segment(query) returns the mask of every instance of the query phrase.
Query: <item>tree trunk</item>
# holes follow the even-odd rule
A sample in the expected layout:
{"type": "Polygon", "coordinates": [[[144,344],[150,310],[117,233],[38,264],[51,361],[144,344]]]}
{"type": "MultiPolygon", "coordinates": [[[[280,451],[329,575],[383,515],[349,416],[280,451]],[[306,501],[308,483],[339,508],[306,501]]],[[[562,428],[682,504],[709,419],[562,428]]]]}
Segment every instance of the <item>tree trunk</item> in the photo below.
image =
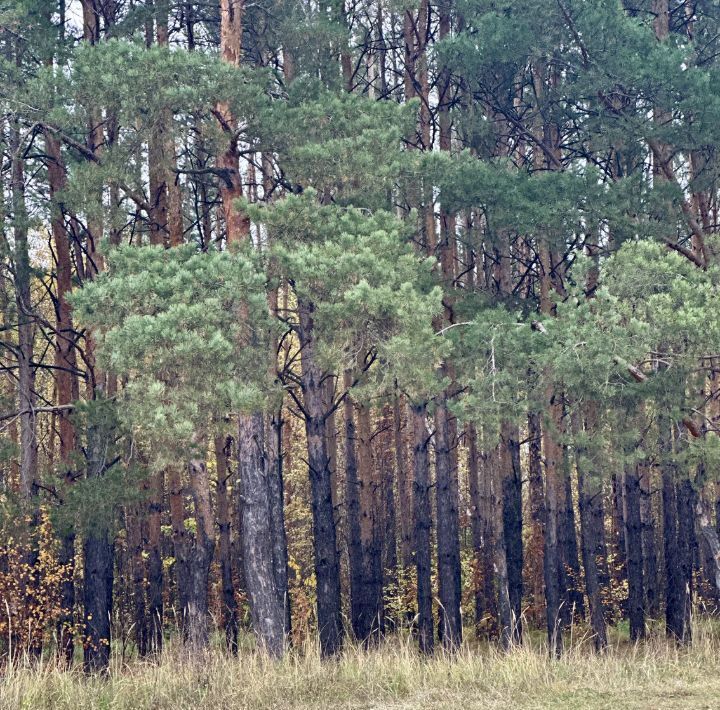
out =
{"type": "Polygon", "coordinates": [[[428,655],[434,651],[434,627],[432,602],[431,515],[430,492],[431,485],[428,448],[429,438],[426,426],[426,404],[410,404],[412,424],[414,472],[413,489],[415,524],[414,530],[415,538],[415,556],[417,579],[417,601],[418,613],[417,632],[420,651],[428,655]]]}
{"type": "Polygon", "coordinates": [[[380,506],[379,496],[381,491],[377,465],[373,458],[371,434],[370,408],[364,404],[357,404],[358,436],[358,476],[360,488],[360,536],[362,548],[363,566],[359,614],[358,639],[365,641],[382,633],[384,621],[382,585],[383,581],[382,566],[382,555],[379,520],[380,506]]]}
{"type": "Polygon", "coordinates": [[[527,556],[527,574],[532,591],[533,607],[533,616],[537,624],[545,616],[543,568],[545,497],[542,469],[542,434],[540,418],[538,414],[531,411],[528,415],[528,426],[529,448],[528,460],[529,480],[529,496],[531,527],[527,556]]]}
{"type": "Polygon", "coordinates": [[[503,422],[501,436],[503,449],[501,479],[503,534],[505,546],[505,557],[507,572],[507,581],[511,612],[511,641],[516,644],[522,641],[522,628],[521,621],[523,590],[522,578],[523,560],[522,521],[522,474],[520,464],[520,450],[518,429],[509,422],[503,422]]]}
{"type": "Polygon", "coordinates": [[[26,513],[34,526],[37,522],[36,498],[37,452],[35,401],[35,371],[32,364],[34,336],[33,311],[31,296],[31,268],[28,244],[28,218],[25,199],[25,181],[18,126],[14,120],[11,125],[10,141],[11,157],[11,195],[13,215],[14,255],[14,281],[18,323],[18,374],[17,383],[20,430],[20,490],[26,513]]]}
{"type": "MultiPolygon", "coordinates": [[[[223,207],[228,243],[243,241],[249,233],[250,223],[246,214],[235,207],[235,201],[243,196],[242,179],[239,168],[239,152],[236,126],[237,122],[226,102],[219,102],[216,108],[226,139],[225,149],[217,156],[216,166],[224,172],[224,179],[219,181],[219,189],[223,207]]],[[[220,52],[222,60],[233,66],[239,66],[241,62],[242,22],[244,7],[244,0],[220,0],[220,52]]]]}
{"type": "Polygon", "coordinates": [[[657,618],[659,614],[658,569],[655,514],[653,513],[651,479],[652,468],[646,464],[641,464],[639,473],[640,491],[640,503],[642,534],[643,568],[643,574],[645,601],[645,611],[648,616],[653,619],[657,618]]]}
{"type": "Polygon", "coordinates": [[[325,378],[324,388],[323,405],[328,414],[325,423],[325,429],[326,445],[328,456],[331,475],[331,488],[336,530],[340,531],[340,512],[341,508],[339,496],[338,482],[337,451],[337,428],[335,420],[335,412],[333,406],[335,395],[335,377],[329,376],[325,378]]]}
{"type": "Polygon", "coordinates": [[[480,624],[484,614],[484,606],[481,591],[481,572],[480,561],[482,553],[482,533],[480,509],[479,455],[477,443],[477,433],[474,425],[467,423],[465,431],[468,455],[467,464],[468,475],[469,517],[473,554],[473,576],[472,580],[475,606],[475,613],[474,620],[476,632],[480,632],[480,624]]]}
{"type": "MultiPolygon", "coordinates": [[[[18,325],[17,361],[18,365],[17,384],[17,398],[20,427],[20,454],[19,477],[23,523],[28,526],[28,534],[23,553],[23,562],[27,577],[22,583],[26,608],[34,608],[39,579],[37,565],[39,550],[36,534],[40,516],[37,482],[37,468],[38,448],[35,405],[37,398],[35,392],[35,369],[32,363],[34,343],[34,320],[31,293],[31,281],[32,275],[28,243],[28,216],[26,207],[24,166],[21,154],[19,127],[14,119],[10,124],[11,193],[14,246],[13,263],[14,286],[18,325]]],[[[38,656],[42,649],[42,642],[37,633],[31,633],[28,642],[28,650],[34,656],[38,656]]]]}
{"type": "Polygon", "coordinates": [[[560,576],[560,563],[558,531],[558,502],[563,488],[559,470],[562,464],[562,450],[555,438],[559,430],[561,419],[561,410],[558,402],[554,402],[554,393],[548,397],[554,431],[545,430],[543,439],[546,476],[546,488],[544,552],[544,571],[548,643],[552,655],[559,656],[562,651],[562,623],[560,615],[561,593],[559,584],[560,576]]]}
{"type": "Polygon", "coordinates": [[[281,410],[275,410],[269,418],[268,433],[266,440],[266,449],[268,457],[268,496],[270,511],[272,542],[272,556],[276,590],[279,596],[284,612],[284,633],[287,640],[291,630],[291,612],[290,599],[288,591],[288,556],[284,506],[284,494],[283,457],[281,451],[282,427],[283,423],[281,410]]]}
{"type": "Polygon", "coordinates": [[[694,562],[697,550],[697,543],[695,535],[695,511],[697,494],[688,476],[684,475],[677,488],[678,538],[678,552],[679,558],[681,611],[683,619],[684,634],[682,640],[689,644],[692,639],[692,625],[691,620],[693,589],[694,585],[693,576],[694,562]]]}
{"type": "Polygon", "coordinates": [[[262,414],[240,415],[238,443],[238,467],[242,501],[242,532],[245,581],[249,598],[254,630],[260,646],[273,657],[282,657],[285,645],[285,623],[284,590],[277,590],[272,551],[273,539],[269,493],[267,463],[265,456],[263,420],[262,414]]]}
{"type": "Polygon", "coordinates": [[[703,495],[699,495],[696,500],[696,504],[695,511],[698,527],[705,543],[707,564],[708,568],[706,572],[709,582],[713,587],[714,595],[717,600],[720,590],[720,538],[716,530],[711,523],[710,505],[703,495]]]}
{"type": "Polygon", "coordinates": [[[393,413],[395,460],[397,475],[398,508],[400,521],[400,557],[402,566],[406,570],[413,566],[413,528],[412,489],[408,472],[407,459],[407,450],[406,441],[403,430],[403,409],[401,396],[397,394],[393,401],[393,413]]]}
{"type": "MultiPolygon", "coordinates": [[[[356,638],[362,638],[361,617],[362,572],[363,556],[360,529],[360,486],[358,478],[358,471],[356,451],[356,442],[357,438],[355,425],[354,406],[352,400],[348,394],[343,402],[345,425],[345,461],[346,503],[350,596],[350,616],[352,630],[356,638]]],[[[345,385],[346,389],[350,387],[352,380],[352,374],[349,370],[345,372],[345,385]]]]}
{"type": "Polygon", "coordinates": [[[613,561],[611,572],[616,588],[622,588],[627,580],[627,572],[625,552],[626,546],[624,535],[625,528],[623,516],[624,504],[624,486],[621,474],[613,473],[611,477],[611,549],[613,561]]]}
{"type": "Polygon", "coordinates": [[[185,495],[182,472],[180,466],[170,466],[166,472],[168,500],[169,505],[173,547],[175,588],[175,596],[180,615],[179,622],[181,630],[185,628],[184,612],[186,605],[186,595],[188,587],[188,562],[189,532],[185,525],[185,495]]]}
{"type": "Polygon", "coordinates": [[[640,509],[640,482],[638,471],[640,464],[626,466],[625,475],[625,537],[628,579],[628,610],[630,626],[630,637],[632,641],[636,641],[644,637],[645,631],[643,579],[642,528],[640,509]]]}
{"type": "MultiPolygon", "coordinates": [[[[598,472],[594,470],[583,445],[576,443],[576,463],[578,475],[578,492],[581,532],[581,543],[582,557],[585,576],[585,587],[588,600],[591,626],[594,636],[593,638],[596,650],[604,650],[607,646],[607,632],[602,597],[602,577],[600,566],[605,558],[605,543],[602,533],[604,522],[602,499],[602,480],[598,472]]],[[[576,442],[586,436],[581,417],[575,413],[573,417],[573,425],[576,442]]],[[[588,405],[589,410],[587,418],[591,424],[594,420],[592,405],[588,405]]]]}
{"type": "Polygon", "coordinates": [[[508,465],[508,453],[507,448],[501,440],[493,449],[489,458],[487,474],[489,479],[488,500],[488,511],[493,527],[491,539],[494,544],[492,568],[490,579],[494,579],[497,589],[497,605],[501,645],[507,651],[513,644],[515,622],[511,602],[508,577],[507,546],[505,542],[504,527],[503,481],[508,465]]]}
{"type": "MultiPolygon", "coordinates": [[[[398,574],[397,520],[396,505],[394,457],[393,432],[393,411],[387,403],[383,408],[382,416],[376,438],[377,445],[376,456],[381,484],[381,511],[378,528],[380,536],[379,542],[382,555],[382,571],[383,577],[381,589],[388,589],[397,590],[398,574]]],[[[391,618],[384,608],[384,618],[386,626],[393,628],[400,619],[391,618]]]]}
{"type": "Polygon", "coordinates": [[[230,436],[217,436],[214,440],[214,449],[216,465],[216,488],[218,531],[218,548],[220,568],[222,609],[222,617],[226,643],[227,648],[236,656],[238,649],[238,613],[232,571],[231,526],[230,506],[228,497],[227,484],[230,474],[228,470],[228,462],[231,454],[232,440],[230,436]]]}
{"type": "Polygon", "coordinates": [[[435,413],[436,494],[437,518],[437,542],[439,601],[441,607],[439,632],[445,649],[452,650],[458,647],[462,640],[461,601],[461,582],[457,470],[453,469],[450,445],[450,437],[449,414],[444,394],[437,406],[435,413]]]}
{"type": "MultiPolygon", "coordinates": [[[[138,657],[146,657],[149,652],[149,641],[150,625],[148,621],[145,591],[145,548],[144,543],[147,538],[144,516],[145,511],[142,504],[126,508],[125,513],[125,527],[127,538],[127,555],[129,559],[130,573],[130,587],[132,599],[133,615],[133,628],[138,657]]],[[[120,561],[118,558],[118,578],[122,578],[120,567],[120,561]]]]}
{"type": "Polygon", "coordinates": [[[314,308],[312,303],[298,298],[299,327],[298,331],[302,355],[302,372],[301,376],[311,489],[315,564],[317,591],[317,619],[322,656],[332,655],[340,650],[343,635],[341,601],[340,574],[332,496],[331,474],[325,436],[325,412],[323,406],[322,372],[315,359],[314,308]]]}
{"type": "Polygon", "coordinates": [[[572,489],[570,459],[567,446],[563,445],[562,449],[563,461],[562,471],[563,477],[563,489],[560,503],[559,520],[559,537],[561,568],[562,572],[561,581],[561,588],[564,592],[563,606],[561,613],[564,625],[569,625],[575,615],[584,618],[585,613],[583,596],[580,584],[580,568],[576,533],[575,514],[572,496],[572,489]]]}
{"type": "Polygon", "coordinates": [[[475,625],[477,634],[487,630],[487,621],[495,617],[495,606],[492,588],[492,558],[488,553],[488,548],[491,548],[491,541],[488,537],[490,532],[484,518],[484,502],[482,492],[487,485],[487,455],[478,451],[478,436],[474,425],[468,424],[466,428],[466,435],[468,443],[468,479],[470,503],[470,521],[473,551],[473,584],[475,607],[475,625]]]}
{"type": "Polygon", "coordinates": [[[661,465],[663,521],[663,545],[665,568],[666,633],[670,637],[682,643],[686,640],[688,630],[686,626],[685,607],[685,594],[683,588],[683,572],[681,568],[682,561],[678,542],[678,505],[676,485],[676,465],[672,459],[673,451],[673,433],[672,424],[667,416],[663,416],[660,421],[659,446],[662,458],[661,465]]]}
{"type": "MultiPolygon", "coordinates": [[[[66,177],[59,142],[49,131],[44,131],[45,151],[49,158],[47,166],[50,198],[52,202],[51,230],[56,261],[57,293],[56,318],[57,326],[55,348],[55,377],[58,407],[69,405],[78,398],[77,366],[75,343],[75,334],[70,306],[68,299],[72,289],[72,265],[69,237],[58,198],[66,188],[66,177]]],[[[60,614],[58,624],[59,650],[68,666],[72,663],[74,652],[74,640],[73,636],[75,597],[74,577],[75,561],[75,534],[70,528],[63,532],[61,541],[58,561],[64,573],[61,585],[60,614]]],[[[76,434],[74,425],[70,417],[71,411],[67,409],[59,412],[57,417],[59,437],[59,457],[66,484],[73,482],[72,458],[76,448],[76,434]]]]}
{"type": "Polygon", "coordinates": [[[162,515],[163,505],[164,475],[163,470],[150,472],[150,486],[149,513],[147,517],[147,539],[144,546],[147,552],[147,612],[149,625],[147,647],[149,653],[158,654],[162,651],[163,641],[164,612],[163,591],[164,571],[162,553],[162,515]]]}
{"type": "Polygon", "coordinates": [[[192,458],[189,463],[189,481],[194,507],[196,531],[191,540],[185,537],[185,560],[187,576],[187,587],[184,592],[183,623],[184,639],[190,650],[199,651],[205,649],[208,644],[208,619],[209,615],[208,594],[209,574],[215,549],[214,521],[210,504],[210,494],[209,481],[205,460],[201,458],[192,458]]]}
{"type": "Polygon", "coordinates": [[[84,667],[87,672],[106,670],[109,665],[110,656],[113,571],[113,545],[107,538],[107,531],[95,531],[86,537],[84,544],[84,599],[85,621],[84,667]]]}
{"type": "MultiPolygon", "coordinates": [[[[113,543],[111,537],[112,521],[94,521],[92,526],[86,533],[83,547],[84,577],[83,587],[85,623],[84,668],[86,672],[102,671],[108,669],[110,657],[113,578],[113,543]]],[[[107,435],[98,424],[93,423],[88,427],[87,442],[87,479],[97,479],[105,473],[105,454],[107,447],[107,435]]]]}

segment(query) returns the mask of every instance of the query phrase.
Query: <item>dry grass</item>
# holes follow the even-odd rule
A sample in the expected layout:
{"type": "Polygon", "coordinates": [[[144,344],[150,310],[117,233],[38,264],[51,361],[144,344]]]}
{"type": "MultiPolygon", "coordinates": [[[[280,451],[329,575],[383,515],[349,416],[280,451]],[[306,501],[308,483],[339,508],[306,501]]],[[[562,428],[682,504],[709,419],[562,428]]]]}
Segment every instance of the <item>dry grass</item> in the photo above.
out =
{"type": "Polygon", "coordinates": [[[351,646],[338,660],[322,663],[314,649],[291,653],[282,663],[275,663],[249,651],[235,660],[215,651],[198,661],[188,660],[177,648],[167,653],[160,664],[133,662],[123,666],[117,662],[106,678],[87,678],[79,671],[63,672],[46,662],[32,668],[8,668],[0,685],[0,707],[41,709],[84,708],[171,709],[200,708],[236,709],[415,708],[459,709],[503,708],[720,708],[720,636],[707,624],[699,629],[692,649],[679,649],[658,638],[637,647],[617,640],[606,655],[594,655],[583,642],[574,644],[560,660],[550,660],[539,644],[504,654],[493,648],[465,648],[452,658],[421,659],[409,641],[394,639],[376,650],[366,651],[351,646]]]}

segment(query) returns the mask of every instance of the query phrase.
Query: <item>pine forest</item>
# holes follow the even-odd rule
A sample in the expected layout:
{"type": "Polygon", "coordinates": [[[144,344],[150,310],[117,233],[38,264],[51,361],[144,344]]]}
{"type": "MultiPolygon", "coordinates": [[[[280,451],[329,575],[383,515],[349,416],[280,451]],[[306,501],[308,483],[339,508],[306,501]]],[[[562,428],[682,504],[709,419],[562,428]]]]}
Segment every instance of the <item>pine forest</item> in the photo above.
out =
{"type": "Polygon", "coordinates": [[[620,707],[695,707],[697,688],[710,708],[720,696],[720,5],[711,0],[0,0],[0,706],[5,707],[620,707]],[[628,688],[606,705],[591,685],[602,664],[648,664],[666,685],[695,665],[676,706],[669,685],[652,698],[628,688]],[[143,672],[160,685],[188,672],[187,697],[148,693],[123,700],[122,687],[143,672]],[[542,697],[517,688],[536,665],[548,688],[565,672],[586,695],[542,697]],[[253,691],[201,678],[216,666],[231,679],[245,663],[267,684],[253,691]],[[483,677],[511,672],[519,675],[507,705],[483,677]],[[371,697],[360,678],[373,663],[379,690],[371,697]]]}

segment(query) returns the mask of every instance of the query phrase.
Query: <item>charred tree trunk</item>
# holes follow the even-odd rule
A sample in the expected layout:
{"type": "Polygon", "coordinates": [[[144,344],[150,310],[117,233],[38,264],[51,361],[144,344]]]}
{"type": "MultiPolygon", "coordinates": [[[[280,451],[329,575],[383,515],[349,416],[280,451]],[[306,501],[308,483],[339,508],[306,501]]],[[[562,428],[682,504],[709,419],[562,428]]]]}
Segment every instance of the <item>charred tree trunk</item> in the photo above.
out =
{"type": "Polygon", "coordinates": [[[683,562],[678,539],[678,515],[679,511],[676,481],[676,465],[673,459],[673,425],[667,417],[662,417],[659,423],[660,429],[659,438],[660,450],[662,458],[661,465],[663,521],[663,545],[665,569],[666,634],[681,643],[686,642],[689,629],[686,625],[685,606],[685,592],[683,588],[684,576],[681,566],[683,562]]]}
{"type": "Polygon", "coordinates": [[[432,576],[431,537],[430,473],[428,448],[429,438],[426,426],[426,405],[423,403],[410,405],[412,424],[414,473],[413,490],[415,521],[415,557],[417,576],[417,599],[418,613],[417,632],[420,651],[425,654],[432,654],[434,647],[434,624],[433,620],[431,574],[432,576]]]}
{"type": "Polygon", "coordinates": [[[580,584],[580,569],[576,531],[575,514],[572,496],[572,489],[570,459],[567,446],[563,445],[562,449],[563,459],[562,473],[563,477],[563,489],[560,503],[559,526],[559,535],[561,566],[562,570],[561,583],[564,594],[563,608],[561,614],[564,624],[569,625],[572,621],[574,615],[584,618],[585,613],[583,596],[580,584]]]}
{"type": "Polygon", "coordinates": [[[223,625],[225,632],[226,646],[233,654],[237,654],[238,648],[238,612],[232,572],[231,521],[227,484],[230,475],[228,463],[230,458],[232,439],[226,436],[220,436],[214,438],[214,448],[217,478],[216,483],[217,514],[218,526],[218,547],[221,582],[222,614],[223,625]]]}
{"type": "Polygon", "coordinates": [[[652,470],[650,466],[641,464],[639,477],[640,489],[640,504],[642,535],[643,569],[645,613],[653,620],[659,616],[658,569],[655,514],[653,510],[652,499],[651,474],[652,470]]]}
{"type": "Polygon", "coordinates": [[[343,634],[341,603],[340,573],[332,495],[331,474],[325,436],[325,414],[323,403],[322,373],[315,358],[314,305],[300,298],[298,302],[299,326],[299,337],[302,356],[302,372],[301,376],[312,502],[315,567],[317,588],[317,615],[321,652],[323,656],[333,655],[341,648],[343,634]]]}
{"type": "MultiPolygon", "coordinates": [[[[125,510],[125,527],[127,534],[128,555],[130,567],[132,604],[133,612],[133,628],[138,657],[146,657],[149,652],[149,627],[145,591],[145,561],[144,557],[145,549],[144,543],[147,539],[146,528],[144,524],[144,510],[142,506],[138,505],[125,510]]],[[[118,578],[122,577],[120,565],[118,561],[118,578]]]]}
{"type": "Polygon", "coordinates": [[[624,519],[623,515],[624,505],[624,487],[622,474],[613,473],[611,477],[611,547],[613,564],[610,571],[616,588],[622,588],[627,578],[627,568],[625,552],[626,551],[624,519]]]}
{"type": "Polygon", "coordinates": [[[174,564],[173,564],[175,587],[175,600],[177,604],[176,615],[179,610],[179,626],[183,631],[185,626],[184,617],[184,611],[186,607],[186,596],[188,585],[189,532],[185,526],[185,494],[181,467],[175,466],[170,466],[166,473],[173,547],[174,564]]]}
{"type": "Polygon", "coordinates": [[[360,639],[365,641],[373,637],[378,637],[384,631],[382,554],[380,520],[380,496],[381,490],[378,465],[373,456],[372,443],[372,430],[369,406],[361,403],[357,405],[358,437],[358,469],[360,488],[360,531],[363,560],[363,575],[361,585],[360,612],[360,639]]]}
{"type": "Polygon", "coordinates": [[[151,472],[150,489],[149,512],[147,522],[147,539],[145,543],[145,548],[147,552],[147,602],[148,630],[147,649],[149,653],[159,654],[162,650],[163,642],[163,619],[164,615],[163,590],[164,573],[161,544],[162,540],[162,522],[164,475],[162,470],[151,472]]]}
{"type": "Polygon", "coordinates": [[[468,476],[470,503],[470,522],[474,557],[473,564],[473,583],[475,607],[475,622],[476,632],[488,634],[491,622],[497,614],[493,584],[493,533],[488,514],[492,507],[487,500],[490,475],[488,471],[488,455],[478,450],[478,435],[474,425],[468,425],[466,431],[468,443],[468,476]]]}
{"type": "Polygon", "coordinates": [[[335,514],[335,519],[336,531],[341,530],[340,513],[341,509],[338,486],[339,480],[337,462],[337,429],[335,421],[335,411],[333,407],[335,396],[335,376],[327,376],[324,383],[323,402],[324,409],[328,414],[325,421],[325,429],[326,447],[328,455],[331,478],[331,487],[333,507],[335,514]]]}
{"type": "Polygon", "coordinates": [[[460,544],[459,537],[459,507],[457,473],[453,466],[451,450],[449,415],[444,395],[437,407],[435,415],[436,491],[437,521],[437,544],[439,600],[441,609],[439,630],[444,648],[450,650],[457,648],[462,640],[460,544]]]}
{"type": "MultiPolygon", "coordinates": [[[[548,643],[552,655],[559,656],[562,651],[562,622],[560,614],[561,595],[560,584],[560,563],[558,529],[558,502],[563,488],[559,470],[562,464],[562,451],[555,439],[556,433],[545,430],[543,439],[546,476],[546,490],[544,544],[544,573],[548,643]]],[[[552,394],[548,397],[553,418],[553,426],[559,430],[561,413],[559,405],[552,394]]]]}
{"type": "Polygon", "coordinates": [[[522,516],[522,474],[520,464],[520,447],[517,427],[505,421],[502,426],[502,445],[505,450],[501,459],[503,466],[501,473],[501,482],[503,533],[505,548],[505,558],[507,573],[507,582],[511,613],[511,623],[510,630],[512,643],[520,643],[522,639],[522,627],[521,622],[523,587],[522,573],[523,565],[522,516]]]}
{"type": "MultiPolygon", "coordinates": [[[[355,425],[354,406],[351,399],[348,395],[344,401],[345,437],[345,471],[348,545],[348,555],[349,567],[351,627],[356,638],[361,638],[360,615],[361,617],[362,567],[363,557],[360,533],[360,504],[359,497],[360,489],[356,451],[356,442],[357,438],[355,425]]],[[[345,371],[345,385],[348,389],[352,381],[351,371],[345,371]]]]}
{"type": "Polygon", "coordinates": [[[208,644],[208,619],[209,615],[208,594],[209,574],[215,549],[214,522],[210,502],[209,482],[205,460],[201,458],[192,458],[189,463],[189,479],[195,514],[196,530],[192,540],[186,538],[185,562],[187,576],[186,580],[187,586],[184,593],[183,622],[184,639],[189,648],[198,651],[206,648],[208,644]]]}
{"type": "Polygon", "coordinates": [[[291,614],[290,599],[288,591],[288,555],[286,530],[285,525],[283,459],[281,451],[282,439],[282,410],[276,410],[270,417],[266,447],[268,455],[268,495],[270,511],[272,542],[272,557],[276,591],[279,596],[284,612],[284,633],[287,640],[291,630],[291,614]]]}
{"type": "Polygon", "coordinates": [[[413,566],[413,525],[412,490],[407,461],[408,459],[406,441],[403,429],[403,409],[401,397],[397,395],[393,402],[393,414],[395,457],[397,476],[398,507],[400,522],[400,557],[402,566],[406,570],[413,566]]]}
{"type": "Polygon", "coordinates": [[[504,507],[502,497],[503,480],[508,466],[507,459],[507,448],[501,440],[494,448],[489,459],[488,472],[490,483],[488,491],[488,513],[493,524],[492,539],[494,544],[492,574],[491,578],[496,585],[498,618],[501,644],[504,649],[509,649],[513,642],[515,622],[513,616],[508,578],[507,549],[504,533],[504,507]]]}
{"type": "Polygon", "coordinates": [[[110,655],[113,573],[113,544],[107,539],[108,531],[97,531],[86,537],[84,544],[84,599],[85,621],[84,667],[87,672],[93,672],[105,670],[109,667],[110,655]]]}
{"type": "MultiPolygon", "coordinates": [[[[86,534],[83,547],[84,579],[83,594],[85,621],[84,668],[86,672],[104,671],[108,668],[110,659],[113,576],[113,560],[112,521],[96,520],[86,534]]],[[[100,478],[105,472],[105,454],[107,446],[107,434],[100,425],[93,423],[88,427],[87,442],[87,478],[92,479],[100,478]]]]}
{"type": "Polygon", "coordinates": [[[636,641],[644,637],[645,630],[643,578],[642,529],[640,507],[640,482],[638,471],[640,464],[628,466],[625,471],[625,535],[628,581],[628,611],[630,626],[630,637],[632,641],[636,641]]]}
{"type": "Polygon", "coordinates": [[[692,625],[691,620],[693,589],[694,585],[693,576],[694,562],[697,550],[697,541],[695,535],[695,511],[697,494],[689,477],[685,475],[677,485],[678,540],[678,548],[680,579],[680,600],[684,631],[682,639],[684,643],[690,643],[692,639],[692,625]]]}
{"type": "MultiPolygon", "coordinates": [[[[578,495],[580,516],[582,557],[585,576],[585,584],[594,643],[597,650],[604,650],[607,646],[607,634],[604,607],[602,597],[602,578],[601,566],[605,557],[605,544],[603,534],[604,518],[602,500],[602,481],[599,474],[595,471],[584,445],[578,442],[586,435],[582,424],[581,417],[576,415],[573,419],[574,434],[576,439],[576,463],[578,475],[578,495]]],[[[587,420],[593,421],[592,408],[587,420]]]]}

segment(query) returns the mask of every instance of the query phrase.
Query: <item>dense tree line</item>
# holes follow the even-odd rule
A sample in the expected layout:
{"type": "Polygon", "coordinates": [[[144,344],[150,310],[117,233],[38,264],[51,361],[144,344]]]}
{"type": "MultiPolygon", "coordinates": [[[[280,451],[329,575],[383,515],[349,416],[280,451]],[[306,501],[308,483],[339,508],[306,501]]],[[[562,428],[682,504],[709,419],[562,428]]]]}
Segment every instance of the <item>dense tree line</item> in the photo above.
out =
{"type": "Polygon", "coordinates": [[[512,647],[532,628],[546,628],[550,653],[561,654],[566,628],[585,623],[598,651],[608,645],[608,628],[626,619],[634,642],[660,626],[680,643],[690,643],[692,610],[715,614],[720,595],[719,429],[720,269],[718,258],[719,7],[709,0],[418,0],[345,1],[14,0],[0,4],[2,230],[0,240],[2,536],[0,540],[0,640],[5,654],[54,652],[69,665],[80,647],[87,670],[104,669],[116,644],[131,641],[138,656],[157,655],[176,628],[194,654],[220,629],[233,653],[244,628],[274,657],[310,634],[325,656],[339,652],[347,635],[371,644],[390,631],[410,629],[423,653],[455,649],[468,633],[512,647]]]}

